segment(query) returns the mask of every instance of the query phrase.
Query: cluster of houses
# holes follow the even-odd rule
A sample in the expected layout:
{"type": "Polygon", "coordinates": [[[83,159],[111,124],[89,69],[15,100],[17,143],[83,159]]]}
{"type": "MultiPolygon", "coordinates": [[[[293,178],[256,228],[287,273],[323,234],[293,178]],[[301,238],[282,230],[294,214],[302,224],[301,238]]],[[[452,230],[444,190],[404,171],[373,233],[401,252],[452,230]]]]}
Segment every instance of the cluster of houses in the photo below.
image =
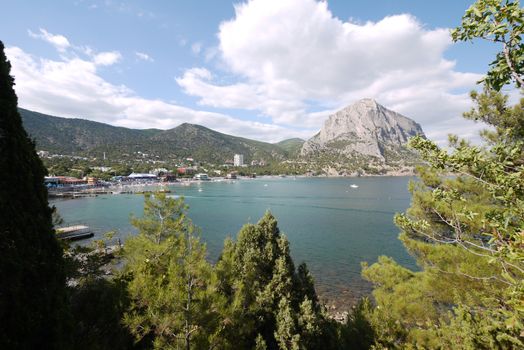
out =
{"type": "Polygon", "coordinates": [[[78,160],[88,160],[88,158],[86,157],[77,156],[69,155],[55,154],[51,154],[50,152],[43,150],[41,150],[37,152],[37,155],[41,158],[64,158],[78,160]]]}
{"type": "Polygon", "coordinates": [[[99,185],[103,185],[96,178],[92,177],[86,177],[81,179],[73,177],[67,176],[46,176],[44,179],[44,183],[48,189],[67,188],[75,188],[80,189],[99,186],[99,185]]]}
{"type": "MultiPolygon", "coordinates": [[[[78,189],[104,186],[108,186],[115,183],[134,183],[157,182],[174,182],[179,177],[192,178],[198,180],[205,180],[209,179],[206,174],[198,172],[206,169],[191,165],[189,166],[179,166],[173,171],[163,168],[157,168],[152,170],[148,173],[132,173],[127,176],[113,176],[110,181],[102,181],[94,177],[85,177],[81,179],[67,176],[49,176],[45,178],[45,183],[48,188],[53,189],[64,189],[71,188],[78,189]]],[[[243,154],[235,154],[231,164],[226,163],[224,166],[228,167],[232,165],[236,167],[247,167],[248,165],[244,163],[244,158],[243,154]]],[[[232,172],[223,175],[221,170],[213,170],[218,175],[230,179],[237,179],[237,172],[232,172]]],[[[251,160],[251,166],[265,166],[266,164],[264,160],[251,160]]],[[[91,168],[103,172],[111,171],[110,167],[99,166],[91,168]]],[[[49,156],[48,152],[40,150],[39,155],[42,157],[49,156]]],[[[193,165],[195,162],[193,158],[187,158],[186,161],[193,165]]],[[[256,176],[252,173],[252,177],[256,176]]]]}
{"type": "Polygon", "coordinates": [[[90,177],[78,178],[66,176],[49,176],[45,177],[44,182],[47,188],[53,190],[68,190],[70,189],[79,190],[96,187],[104,187],[109,186],[115,183],[134,183],[159,182],[172,182],[176,181],[176,175],[169,172],[157,174],[145,173],[132,173],[127,176],[114,176],[110,182],[100,180],[94,177],[90,177]]]}

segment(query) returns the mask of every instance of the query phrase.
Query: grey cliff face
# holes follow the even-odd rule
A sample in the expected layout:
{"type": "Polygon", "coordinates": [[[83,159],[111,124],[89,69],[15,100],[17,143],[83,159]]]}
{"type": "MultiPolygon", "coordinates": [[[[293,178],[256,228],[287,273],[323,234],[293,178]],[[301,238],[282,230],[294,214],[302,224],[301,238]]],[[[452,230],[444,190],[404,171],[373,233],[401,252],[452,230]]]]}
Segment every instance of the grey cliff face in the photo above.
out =
{"type": "Polygon", "coordinates": [[[335,152],[342,156],[351,156],[358,155],[375,157],[379,160],[384,160],[384,153],[386,149],[397,149],[405,145],[410,137],[424,134],[420,125],[412,120],[382,106],[372,99],[362,99],[330,116],[318,134],[314,136],[304,144],[301,150],[301,156],[310,156],[320,151],[335,152]]]}

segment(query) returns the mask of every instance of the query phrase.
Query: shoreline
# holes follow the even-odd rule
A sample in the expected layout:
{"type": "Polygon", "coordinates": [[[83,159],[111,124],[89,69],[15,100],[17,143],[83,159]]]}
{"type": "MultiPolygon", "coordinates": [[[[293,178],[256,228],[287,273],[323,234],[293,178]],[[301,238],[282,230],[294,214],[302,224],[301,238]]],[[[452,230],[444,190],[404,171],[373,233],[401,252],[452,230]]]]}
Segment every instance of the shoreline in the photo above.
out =
{"type": "Polygon", "coordinates": [[[314,176],[302,175],[262,175],[255,178],[247,177],[239,177],[236,179],[228,179],[220,177],[215,177],[208,180],[183,179],[173,182],[150,181],[113,184],[105,186],[100,186],[88,187],[84,186],[74,187],[67,187],[56,189],[48,189],[48,198],[78,198],[91,197],[99,195],[120,194],[142,194],[156,192],[171,193],[172,191],[166,187],[171,186],[189,186],[193,184],[210,183],[244,181],[255,181],[265,179],[288,179],[292,178],[309,179],[319,178],[326,179],[352,178],[403,177],[414,177],[416,174],[395,173],[393,174],[383,174],[349,175],[318,175],[314,176]],[[157,189],[147,189],[153,187],[157,189]]]}
{"type": "MultiPolygon", "coordinates": [[[[363,183],[377,184],[382,183],[379,187],[385,189],[383,190],[401,188],[398,186],[391,186],[388,184],[407,183],[410,177],[404,177],[385,175],[380,176],[382,179],[377,176],[362,176],[363,180],[348,179],[344,180],[338,179],[349,176],[318,176],[318,181],[313,180],[313,177],[303,175],[282,177],[275,175],[259,176],[255,179],[249,178],[241,178],[234,180],[219,178],[215,178],[210,181],[199,181],[191,179],[185,179],[181,181],[168,183],[164,182],[134,183],[132,188],[135,194],[139,191],[153,191],[168,188],[173,192],[180,195],[183,193],[191,197],[189,198],[204,196],[203,202],[207,202],[211,198],[211,203],[218,202],[212,194],[216,192],[220,194],[224,191],[237,193],[238,192],[244,192],[241,196],[251,196],[250,190],[261,192],[265,183],[269,184],[269,188],[286,188],[292,185],[303,189],[308,188],[317,193],[314,189],[318,187],[322,192],[325,185],[328,189],[333,186],[348,189],[350,184],[354,183],[360,185],[364,191],[368,186],[362,186],[363,183]],[[199,188],[203,188],[203,193],[196,193],[199,188]],[[237,183],[232,186],[225,186],[231,183],[237,183]],[[299,178],[296,182],[292,178],[299,178]],[[256,180],[251,183],[247,180],[256,180]],[[223,185],[215,184],[213,183],[222,183],[223,185]],[[209,182],[209,184],[202,184],[205,182],[209,182]],[[244,188],[250,191],[243,191],[244,188]],[[271,184],[279,185],[275,187],[271,184]],[[209,197],[208,191],[212,195],[209,197]]],[[[349,310],[357,304],[362,297],[371,297],[371,288],[367,282],[360,277],[361,271],[359,261],[368,260],[371,264],[377,260],[372,257],[360,256],[354,268],[351,261],[346,263],[350,268],[349,278],[345,278],[346,272],[338,269],[339,263],[330,257],[324,259],[322,253],[319,253],[321,257],[321,264],[316,267],[314,262],[319,258],[312,258],[312,263],[307,257],[301,256],[299,260],[308,260],[308,266],[312,266],[310,271],[315,272],[316,281],[315,286],[319,298],[329,314],[337,317],[345,311],[349,310]]],[[[101,201],[94,198],[83,201],[69,201],[73,204],[62,204],[65,207],[72,205],[72,208],[82,208],[100,204],[108,203],[106,206],[110,207],[115,205],[111,203],[123,203],[132,202],[137,207],[143,200],[143,196],[110,196],[106,195],[99,197],[101,201]]],[[[101,222],[96,215],[92,215],[94,220],[90,222],[86,219],[81,219],[88,224],[98,228],[104,228],[109,227],[102,217],[101,222]]],[[[105,191],[118,191],[123,189],[124,184],[121,189],[118,185],[102,189],[105,191]]],[[[215,245],[216,251],[220,251],[221,243],[219,239],[216,244],[212,242],[211,246],[215,245]]],[[[336,190],[333,195],[340,200],[344,200],[345,195],[340,196],[336,190]]],[[[110,227],[121,227],[113,223],[113,219],[108,219],[110,227]]],[[[209,254],[210,260],[214,261],[214,253],[210,250],[209,254]]],[[[314,251],[318,248],[310,245],[307,251],[314,251]]],[[[232,215],[228,220],[231,222],[236,216],[232,215]]],[[[348,256],[358,255],[358,252],[353,252],[348,256]]],[[[292,199],[296,191],[290,191],[292,199]]],[[[227,227],[237,226],[234,222],[227,227]]],[[[334,214],[348,217],[344,214],[337,214],[338,211],[334,214]]],[[[224,232],[232,230],[226,228],[224,232]]],[[[361,198],[358,196],[349,198],[361,198]]],[[[58,208],[62,205],[56,204],[58,208]]],[[[345,257],[348,254],[342,253],[345,257]]],[[[211,233],[210,237],[214,237],[211,233]]],[[[57,202],[61,201],[59,198],[57,202]]],[[[294,231],[299,230],[295,228],[294,231]]]]}

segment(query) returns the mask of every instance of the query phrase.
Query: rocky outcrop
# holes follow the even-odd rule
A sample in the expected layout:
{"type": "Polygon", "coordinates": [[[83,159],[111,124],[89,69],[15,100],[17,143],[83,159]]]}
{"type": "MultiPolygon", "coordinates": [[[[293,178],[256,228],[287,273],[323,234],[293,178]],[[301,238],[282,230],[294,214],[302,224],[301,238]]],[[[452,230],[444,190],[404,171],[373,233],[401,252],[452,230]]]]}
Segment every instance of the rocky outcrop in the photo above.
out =
{"type": "Polygon", "coordinates": [[[424,135],[421,126],[414,121],[384,107],[372,99],[363,99],[329,116],[320,131],[303,145],[300,151],[300,156],[308,162],[311,171],[332,175],[376,175],[398,173],[404,173],[411,171],[414,165],[420,162],[418,155],[406,147],[409,138],[416,135],[424,135]]]}
{"type": "Polygon", "coordinates": [[[299,154],[303,157],[313,159],[320,157],[328,157],[331,162],[342,161],[346,159],[360,159],[361,162],[366,159],[376,163],[388,164],[402,161],[402,158],[409,154],[405,147],[409,138],[416,135],[425,135],[420,125],[414,121],[384,107],[372,99],[362,99],[330,116],[320,131],[303,145],[299,154]]]}

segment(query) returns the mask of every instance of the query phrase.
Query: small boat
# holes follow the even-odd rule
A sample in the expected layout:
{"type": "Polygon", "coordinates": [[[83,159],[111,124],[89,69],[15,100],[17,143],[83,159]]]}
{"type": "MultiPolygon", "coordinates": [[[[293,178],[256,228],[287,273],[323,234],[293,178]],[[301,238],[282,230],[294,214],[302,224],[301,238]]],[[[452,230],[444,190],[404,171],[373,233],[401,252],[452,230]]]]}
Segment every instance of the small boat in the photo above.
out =
{"type": "Polygon", "coordinates": [[[359,186],[355,184],[351,184],[350,187],[353,188],[358,188],[359,186]]]}
{"type": "Polygon", "coordinates": [[[202,192],[203,190],[204,189],[200,188],[199,187],[198,192],[202,192]]]}

